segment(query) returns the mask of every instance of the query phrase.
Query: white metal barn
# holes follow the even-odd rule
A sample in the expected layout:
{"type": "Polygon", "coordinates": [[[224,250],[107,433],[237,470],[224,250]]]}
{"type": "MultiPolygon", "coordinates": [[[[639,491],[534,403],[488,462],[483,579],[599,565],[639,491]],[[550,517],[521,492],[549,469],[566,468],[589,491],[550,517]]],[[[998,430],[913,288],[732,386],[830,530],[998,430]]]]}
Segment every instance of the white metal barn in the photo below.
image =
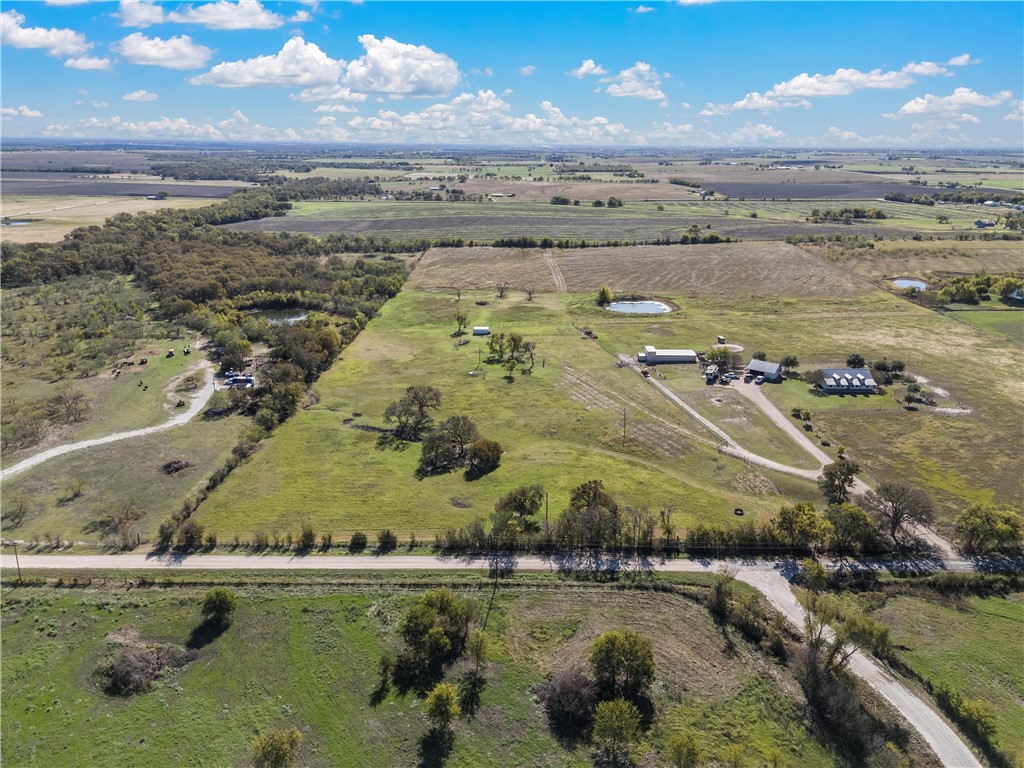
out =
{"type": "Polygon", "coordinates": [[[652,346],[645,346],[643,351],[638,354],[638,362],[650,365],[678,363],[697,363],[697,354],[694,350],[684,349],[666,349],[660,350],[652,346]]]}
{"type": "Polygon", "coordinates": [[[472,335],[477,336],[485,336],[490,335],[490,330],[489,326],[475,326],[472,331],[472,335]]]}

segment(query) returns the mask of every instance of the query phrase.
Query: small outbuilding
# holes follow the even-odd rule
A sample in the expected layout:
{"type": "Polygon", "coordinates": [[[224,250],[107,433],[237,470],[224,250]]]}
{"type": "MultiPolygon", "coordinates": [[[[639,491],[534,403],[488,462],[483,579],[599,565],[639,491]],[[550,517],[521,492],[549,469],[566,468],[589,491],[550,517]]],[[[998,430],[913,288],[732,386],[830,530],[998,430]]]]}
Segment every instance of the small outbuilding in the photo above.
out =
{"type": "Polygon", "coordinates": [[[489,326],[474,326],[473,328],[472,335],[477,336],[486,336],[491,334],[489,326]]]}
{"type": "Polygon", "coordinates": [[[753,375],[758,376],[764,376],[765,380],[776,381],[782,379],[782,367],[780,364],[767,361],[755,360],[751,360],[746,369],[753,375]]]}
{"type": "Polygon", "coordinates": [[[645,346],[643,351],[637,354],[638,362],[650,365],[680,363],[697,363],[697,354],[694,350],[684,349],[664,349],[660,350],[652,346],[645,346]]]}
{"type": "Polygon", "coordinates": [[[823,392],[830,393],[849,393],[870,394],[875,392],[876,383],[873,379],[870,370],[866,368],[846,368],[844,369],[821,369],[823,380],[820,387],[823,392]]]}

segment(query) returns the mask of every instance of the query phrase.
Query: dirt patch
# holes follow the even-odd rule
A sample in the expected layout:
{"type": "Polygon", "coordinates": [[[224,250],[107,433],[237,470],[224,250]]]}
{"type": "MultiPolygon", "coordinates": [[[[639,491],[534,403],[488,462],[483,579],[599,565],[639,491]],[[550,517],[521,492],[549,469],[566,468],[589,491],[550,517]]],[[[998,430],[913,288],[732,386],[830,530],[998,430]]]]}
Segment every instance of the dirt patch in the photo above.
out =
{"type": "Polygon", "coordinates": [[[730,487],[744,494],[764,496],[774,496],[781,495],[781,491],[768,477],[754,470],[747,470],[733,477],[730,483],[730,487]]]}
{"type": "Polygon", "coordinates": [[[124,626],[105,636],[104,640],[109,644],[127,647],[143,648],[146,645],[140,638],[138,630],[132,627],[124,626]]]}

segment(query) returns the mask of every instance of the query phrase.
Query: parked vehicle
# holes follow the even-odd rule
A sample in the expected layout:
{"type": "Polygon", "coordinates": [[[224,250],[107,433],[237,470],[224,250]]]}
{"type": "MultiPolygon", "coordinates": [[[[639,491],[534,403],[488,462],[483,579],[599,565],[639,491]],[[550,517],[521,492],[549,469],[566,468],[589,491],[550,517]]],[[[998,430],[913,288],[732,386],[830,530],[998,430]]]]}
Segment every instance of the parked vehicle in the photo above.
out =
{"type": "Polygon", "coordinates": [[[763,376],[758,375],[754,380],[755,385],[761,385],[765,381],[764,376],[763,376]]]}

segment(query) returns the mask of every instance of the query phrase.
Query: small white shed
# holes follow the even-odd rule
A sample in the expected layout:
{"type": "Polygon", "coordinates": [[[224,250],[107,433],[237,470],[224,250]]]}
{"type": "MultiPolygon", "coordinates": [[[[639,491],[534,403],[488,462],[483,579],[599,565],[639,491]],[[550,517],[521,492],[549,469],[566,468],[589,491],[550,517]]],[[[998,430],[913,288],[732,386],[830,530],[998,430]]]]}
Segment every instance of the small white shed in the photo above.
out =
{"type": "Polygon", "coordinates": [[[489,326],[474,326],[473,328],[472,335],[477,336],[485,336],[490,335],[490,330],[489,326]]]}

